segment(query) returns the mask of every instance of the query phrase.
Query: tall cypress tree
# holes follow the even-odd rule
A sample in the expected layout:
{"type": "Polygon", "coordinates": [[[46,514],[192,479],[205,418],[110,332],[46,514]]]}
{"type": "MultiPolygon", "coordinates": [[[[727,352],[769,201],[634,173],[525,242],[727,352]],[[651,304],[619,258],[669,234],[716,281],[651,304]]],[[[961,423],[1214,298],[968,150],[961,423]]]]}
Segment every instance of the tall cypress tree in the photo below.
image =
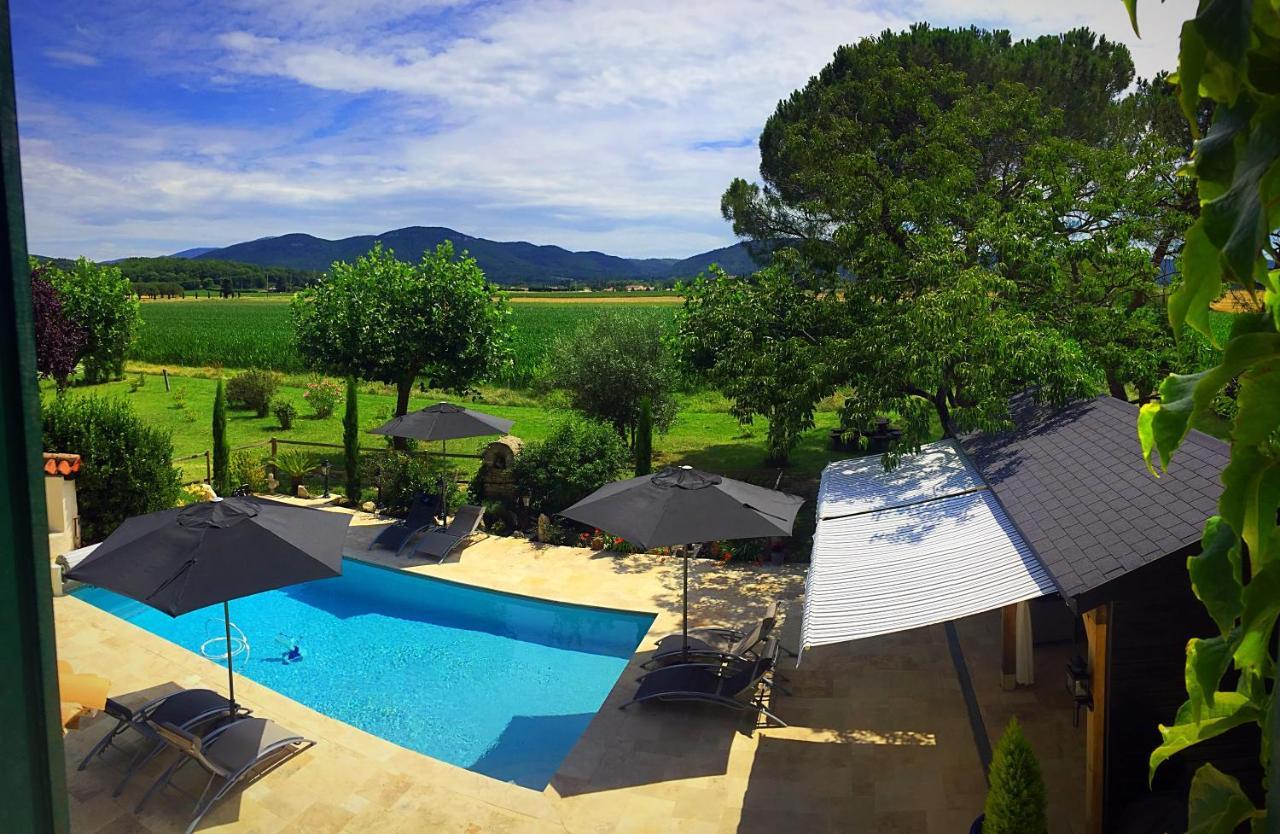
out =
{"type": "Polygon", "coordinates": [[[650,473],[652,468],[653,409],[650,397],[643,397],[640,402],[634,444],[635,468],[635,475],[639,477],[650,473]]]}
{"type": "Polygon", "coordinates": [[[985,817],[982,830],[986,834],[1043,834],[1047,831],[1045,786],[1035,754],[1023,734],[1016,718],[1011,718],[996,748],[988,774],[990,785],[984,809],[985,817]]]}
{"type": "Polygon", "coordinates": [[[218,379],[212,417],[213,458],[212,463],[213,489],[221,496],[229,495],[231,489],[228,470],[230,453],[230,446],[226,429],[226,399],[223,380],[218,379]]]}
{"type": "Polygon", "coordinates": [[[343,424],[344,428],[344,444],[346,484],[346,493],[349,500],[358,504],[361,494],[361,486],[359,468],[359,426],[356,381],[355,376],[347,376],[346,405],[343,424]]]}

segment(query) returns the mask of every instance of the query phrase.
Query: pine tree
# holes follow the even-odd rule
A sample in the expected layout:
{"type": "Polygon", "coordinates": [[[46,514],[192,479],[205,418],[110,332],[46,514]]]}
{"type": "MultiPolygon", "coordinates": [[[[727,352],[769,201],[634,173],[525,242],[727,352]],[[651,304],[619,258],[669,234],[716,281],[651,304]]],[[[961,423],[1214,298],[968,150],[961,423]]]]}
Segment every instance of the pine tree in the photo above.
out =
{"type": "Polygon", "coordinates": [[[350,375],[347,379],[346,396],[346,406],[343,424],[344,428],[344,443],[346,486],[346,493],[349,501],[358,504],[361,496],[359,448],[360,444],[356,378],[350,375]]]}
{"type": "Polygon", "coordinates": [[[216,493],[221,496],[229,495],[231,491],[228,469],[230,454],[230,444],[227,436],[226,413],[226,399],[223,380],[219,379],[216,390],[212,418],[212,437],[213,441],[212,458],[212,485],[216,493]]]}
{"type": "Polygon", "coordinates": [[[996,748],[989,772],[989,788],[984,809],[983,834],[1042,834],[1047,831],[1045,789],[1040,769],[1033,750],[1025,738],[1017,721],[1014,717],[1009,723],[996,748]]]}

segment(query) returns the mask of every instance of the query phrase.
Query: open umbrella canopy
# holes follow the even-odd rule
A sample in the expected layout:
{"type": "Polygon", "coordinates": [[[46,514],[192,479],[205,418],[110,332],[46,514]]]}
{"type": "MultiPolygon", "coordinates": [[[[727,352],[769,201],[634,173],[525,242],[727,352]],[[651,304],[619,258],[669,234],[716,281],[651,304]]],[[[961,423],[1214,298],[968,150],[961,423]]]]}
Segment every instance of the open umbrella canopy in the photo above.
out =
{"type": "Polygon", "coordinates": [[[590,525],[646,548],[721,540],[791,535],[795,517],[804,498],[686,467],[667,467],[657,473],[607,484],[561,513],[564,517],[590,525]]]}
{"type": "Polygon", "coordinates": [[[513,425],[513,421],[447,403],[442,402],[395,418],[373,430],[369,433],[429,441],[441,441],[463,438],[507,434],[513,425]]]}
{"type": "Polygon", "coordinates": [[[235,497],[137,516],[126,520],[102,543],[68,572],[67,577],[114,591],[175,616],[210,605],[293,584],[341,575],[342,547],[350,516],[253,497],[235,497]]]}
{"type": "MultiPolygon", "coordinates": [[[[565,517],[596,527],[645,548],[698,543],[719,540],[791,535],[795,517],[804,498],[730,479],[684,466],[665,468],[657,473],[607,484],[561,513],[565,517]]],[[[688,652],[688,553],[685,549],[683,563],[683,641],[686,657],[688,652]]]]}

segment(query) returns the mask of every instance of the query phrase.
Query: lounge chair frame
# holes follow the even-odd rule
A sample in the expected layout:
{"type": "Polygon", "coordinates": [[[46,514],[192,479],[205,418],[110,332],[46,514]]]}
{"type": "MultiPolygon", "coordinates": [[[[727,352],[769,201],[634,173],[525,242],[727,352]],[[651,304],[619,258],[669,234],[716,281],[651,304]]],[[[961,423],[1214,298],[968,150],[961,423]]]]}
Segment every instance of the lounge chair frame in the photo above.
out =
{"type": "MultiPolygon", "coordinates": [[[[113,699],[107,698],[106,712],[117,720],[116,725],[93,746],[78,765],[78,770],[84,770],[94,758],[102,756],[108,748],[114,748],[123,753],[129,752],[117,745],[115,741],[131,728],[149,742],[134,752],[121,779],[112,792],[117,798],[126,788],[133,775],[150,761],[165,748],[165,743],[151,722],[151,717],[168,699],[186,692],[202,691],[181,689],[153,699],[133,710],[113,699]]],[[[190,732],[228,715],[229,706],[225,701],[220,705],[211,705],[206,709],[197,712],[178,725],[183,731],[190,732]]],[[[237,716],[246,717],[251,714],[251,710],[237,705],[237,716]]]]}
{"type": "Polygon", "coordinates": [[[690,701],[710,703],[741,711],[750,710],[782,727],[790,726],[765,705],[761,683],[769,691],[777,688],[771,678],[775,668],[778,650],[777,642],[770,639],[760,657],[743,666],[740,662],[720,665],[700,663],[676,664],[656,669],[642,677],[642,681],[694,670],[728,681],[750,668],[751,672],[746,685],[731,693],[721,691],[711,692],[689,689],[666,689],[644,694],[637,692],[636,696],[618,708],[623,710],[635,704],[651,701],[690,701]],[[745,701],[740,698],[744,693],[752,693],[752,697],[745,701]]]}
{"type": "Polygon", "coordinates": [[[194,761],[211,775],[198,799],[184,834],[191,834],[211,808],[252,773],[255,781],[288,759],[314,746],[315,742],[300,735],[285,736],[258,750],[257,755],[233,770],[226,769],[209,760],[203,753],[216,742],[218,737],[237,726],[241,722],[232,722],[217,728],[202,738],[194,736],[173,725],[161,725],[159,731],[166,744],[179,751],[180,757],[165,770],[147,791],[135,807],[135,814],[140,813],[153,794],[171,787],[186,795],[192,795],[171,784],[174,776],[187,764],[194,761]],[[290,748],[291,752],[272,761],[275,754],[290,748]],[[209,793],[219,779],[223,782],[214,793],[209,793]]]}
{"type": "Polygon", "coordinates": [[[484,513],[483,508],[471,504],[458,507],[448,526],[444,528],[428,531],[421,536],[409,554],[409,558],[424,556],[435,559],[437,563],[444,561],[460,543],[476,534],[484,513]]]}
{"type": "Polygon", "coordinates": [[[767,643],[777,623],[780,603],[775,601],[769,604],[760,620],[749,629],[743,630],[727,627],[702,627],[688,630],[689,638],[703,644],[697,646],[691,645],[686,652],[681,639],[679,648],[662,649],[662,644],[669,641],[674,645],[679,634],[668,635],[657,642],[658,649],[645,661],[641,664],[641,668],[648,669],[658,666],[673,665],[669,662],[679,658],[686,663],[750,662],[760,657],[759,649],[767,643]],[[712,637],[721,643],[721,649],[712,645],[703,637],[712,637]],[[742,643],[752,637],[748,644],[742,643]]]}

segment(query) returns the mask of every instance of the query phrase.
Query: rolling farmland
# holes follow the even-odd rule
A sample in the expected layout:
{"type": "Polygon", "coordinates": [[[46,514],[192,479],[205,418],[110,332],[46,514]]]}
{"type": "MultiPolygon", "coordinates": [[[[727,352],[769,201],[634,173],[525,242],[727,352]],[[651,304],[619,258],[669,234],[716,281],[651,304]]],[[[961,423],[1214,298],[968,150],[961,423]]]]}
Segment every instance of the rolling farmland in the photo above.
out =
{"type": "MultiPolygon", "coordinates": [[[[203,299],[142,303],[140,333],[130,353],[130,360],[160,365],[250,367],[293,372],[306,370],[293,344],[287,296],[266,296],[236,299],[203,299]]],[[[560,300],[541,294],[535,299],[513,298],[511,304],[513,365],[495,382],[516,387],[528,386],[555,336],[570,331],[604,309],[672,321],[679,307],[678,300],[670,296],[628,298],[614,294],[609,298],[572,298],[560,300]]]]}

